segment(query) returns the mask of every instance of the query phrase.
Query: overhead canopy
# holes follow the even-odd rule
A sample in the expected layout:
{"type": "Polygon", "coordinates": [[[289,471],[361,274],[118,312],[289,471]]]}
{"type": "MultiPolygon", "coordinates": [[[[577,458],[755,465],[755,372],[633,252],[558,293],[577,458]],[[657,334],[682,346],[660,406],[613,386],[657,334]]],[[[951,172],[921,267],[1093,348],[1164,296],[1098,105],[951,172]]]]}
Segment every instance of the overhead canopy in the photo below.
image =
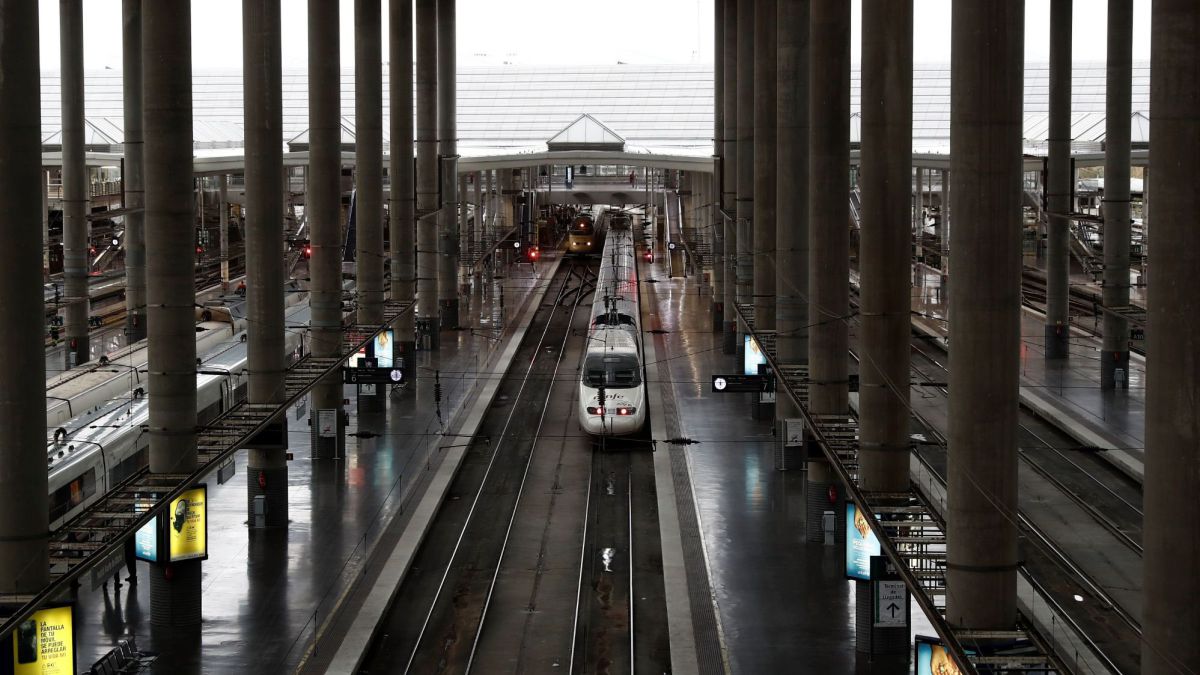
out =
{"type": "Polygon", "coordinates": [[[547,147],[551,151],[591,150],[624,151],[625,139],[614,132],[607,126],[589,114],[585,112],[547,141],[547,147]]]}

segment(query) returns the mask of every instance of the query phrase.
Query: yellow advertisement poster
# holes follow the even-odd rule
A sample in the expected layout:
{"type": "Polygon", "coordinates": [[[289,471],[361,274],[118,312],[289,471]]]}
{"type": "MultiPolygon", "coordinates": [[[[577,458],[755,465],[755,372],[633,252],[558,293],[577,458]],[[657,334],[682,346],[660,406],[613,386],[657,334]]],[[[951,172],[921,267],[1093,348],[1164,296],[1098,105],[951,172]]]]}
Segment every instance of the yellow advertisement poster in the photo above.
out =
{"type": "Polygon", "coordinates": [[[73,639],[72,606],[43,609],[34,613],[31,618],[19,624],[13,633],[13,675],[75,675],[75,657],[73,639]]]}
{"type": "Polygon", "coordinates": [[[206,490],[206,486],[201,485],[188,491],[172,502],[165,516],[169,518],[168,531],[170,560],[175,561],[207,557],[206,490]]]}

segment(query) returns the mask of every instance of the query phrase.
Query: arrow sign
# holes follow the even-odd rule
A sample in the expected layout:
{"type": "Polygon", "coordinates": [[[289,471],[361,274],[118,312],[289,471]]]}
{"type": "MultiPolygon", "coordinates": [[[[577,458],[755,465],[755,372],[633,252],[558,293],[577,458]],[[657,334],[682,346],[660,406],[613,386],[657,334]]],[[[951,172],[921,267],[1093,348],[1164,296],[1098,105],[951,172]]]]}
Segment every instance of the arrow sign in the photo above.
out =
{"type": "Polygon", "coordinates": [[[907,609],[908,595],[903,581],[889,580],[879,580],[873,581],[875,601],[874,627],[905,627],[908,623],[908,613],[907,609]]]}
{"type": "Polygon", "coordinates": [[[767,391],[768,377],[761,375],[713,375],[712,380],[712,393],[726,393],[749,392],[755,393],[767,391]]]}

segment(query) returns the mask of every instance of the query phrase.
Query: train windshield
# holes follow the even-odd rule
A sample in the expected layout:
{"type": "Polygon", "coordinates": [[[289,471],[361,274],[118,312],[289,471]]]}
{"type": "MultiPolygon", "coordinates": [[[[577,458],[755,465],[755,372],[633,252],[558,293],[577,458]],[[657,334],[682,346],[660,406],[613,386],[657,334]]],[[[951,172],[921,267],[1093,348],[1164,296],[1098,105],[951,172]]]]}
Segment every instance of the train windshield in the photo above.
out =
{"type": "Polygon", "coordinates": [[[580,220],[574,223],[571,228],[571,234],[578,235],[589,236],[593,234],[594,230],[592,223],[590,221],[580,220]]]}
{"type": "Polygon", "coordinates": [[[594,354],[588,356],[585,362],[584,380],[586,385],[594,388],[603,385],[611,389],[634,388],[641,384],[638,361],[635,355],[608,355],[594,354]]]}

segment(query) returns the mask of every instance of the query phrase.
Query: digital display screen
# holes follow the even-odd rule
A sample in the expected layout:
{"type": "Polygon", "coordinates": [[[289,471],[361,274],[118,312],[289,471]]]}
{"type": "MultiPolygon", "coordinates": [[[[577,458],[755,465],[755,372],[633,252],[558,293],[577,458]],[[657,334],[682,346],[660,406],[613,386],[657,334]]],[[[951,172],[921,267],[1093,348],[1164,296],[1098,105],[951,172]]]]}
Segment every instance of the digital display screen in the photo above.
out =
{"type": "Polygon", "coordinates": [[[750,334],[744,335],[744,348],[743,357],[744,375],[760,375],[759,366],[767,364],[767,358],[757,342],[750,334]]]}
{"type": "Polygon", "coordinates": [[[858,510],[853,502],[846,502],[845,566],[847,578],[871,581],[871,557],[881,555],[881,547],[865,516],[858,510]]]}
{"type": "Polygon", "coordinates": [[[158,562],[158,518],[155,518],[146,524],[135,533],[135,554],[137,559],[153,562],[158,562]]]}
{"type": "Polygon", "coordinates": [[[11,652],[11,671],[5,669],[1,672],[10,672],[14,675],[76,675],[75,664],[76,660],[73,629],[73,606],[48,607],[38,611],[28,619],[18,624],[12,633],[9,648],[11,652]]]}
{"type": "Polygon", "coordinates": [[[958,668],[949,652],[937,639],[918,635],[915,639],[915,669],[916,675],[962,675],[962,671],[958,668]]]}

